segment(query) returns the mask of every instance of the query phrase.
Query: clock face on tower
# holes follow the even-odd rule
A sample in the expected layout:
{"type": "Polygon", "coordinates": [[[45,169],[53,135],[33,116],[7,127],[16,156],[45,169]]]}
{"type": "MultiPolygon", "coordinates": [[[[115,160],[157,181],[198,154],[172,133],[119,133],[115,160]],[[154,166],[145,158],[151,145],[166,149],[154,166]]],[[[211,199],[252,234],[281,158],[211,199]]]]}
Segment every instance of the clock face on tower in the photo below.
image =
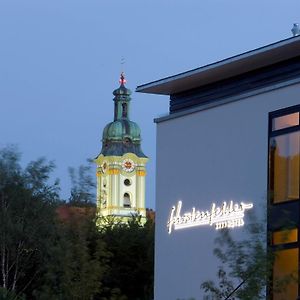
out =
{"type": "Polygon", "coordinates": [[[126,172],[132,172],[134,170],[135,166],[134,162],[130,159],[125,159],[122,163],[122,169],[126,172]]]}

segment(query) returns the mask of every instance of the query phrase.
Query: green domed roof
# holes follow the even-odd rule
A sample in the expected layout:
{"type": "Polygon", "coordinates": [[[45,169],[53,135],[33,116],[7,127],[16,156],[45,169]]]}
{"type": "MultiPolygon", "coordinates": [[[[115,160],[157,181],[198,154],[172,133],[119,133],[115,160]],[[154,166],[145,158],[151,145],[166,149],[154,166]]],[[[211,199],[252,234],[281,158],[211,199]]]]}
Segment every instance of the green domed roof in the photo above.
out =
{"type": "Polygon", "coordinates": [[[113,92],[114,96],[115,108],[114,117],[114,121],[106,125],[103,131],[102,140],[102,149],[100,154],[102,154],[105,156],[121,156],[127,153],[133,153],[140,157],[146,157],[141,149],[141,132],[139,126],[134,122],[129,119],[129,108],[131,91],[125,87],[125,79],[123,74],[121,74],[120,87],[113,92]]]}
{"type": "Polygon", "coordinates": [[[103,136],[102,141],[109,140],[113,140],[117,141],[117,140],[121,141],[125,138],[129,138],[133,141],[140,141],[141,139],[140,129],[138,125],[136,123],[129,120],[123,119],[125,120],[117,120],[106,125],[106,126],[103,131],[103,136]]]}

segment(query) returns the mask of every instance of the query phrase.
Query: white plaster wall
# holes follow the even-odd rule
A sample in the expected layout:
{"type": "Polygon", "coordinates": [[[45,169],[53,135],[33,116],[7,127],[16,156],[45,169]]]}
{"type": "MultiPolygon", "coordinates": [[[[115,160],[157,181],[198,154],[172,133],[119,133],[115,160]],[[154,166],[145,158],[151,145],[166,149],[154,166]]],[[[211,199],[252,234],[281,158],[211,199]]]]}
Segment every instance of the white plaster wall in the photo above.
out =
{"type": "MultiPolygon", "coordinates": [[[[157,173],[156,216],[155,269],[155,300],[170,300],[194,298],[203,299],[203,295],[199,285],[205,280],[215,278],[218,262],[212,253],[216,232],[214,228],[206,226],[180,230],[168,235],[166,226],[171,208],[179,200],[183,200],[183,207],[182,212],[190,210],[193,206],[201,210],[209,209],[212,202],[221,203],[228,200],[253,202],[257,210],[261,210],[266,200],[267,180],[268,134],[268,113],[272,111],[300,103],[300,85],[298,84],[269,92],[207,110],[159,123],[157,127],[157,173]]],[[[241,235],[243,228],[234,229],[234,234],[241,235]]]]}

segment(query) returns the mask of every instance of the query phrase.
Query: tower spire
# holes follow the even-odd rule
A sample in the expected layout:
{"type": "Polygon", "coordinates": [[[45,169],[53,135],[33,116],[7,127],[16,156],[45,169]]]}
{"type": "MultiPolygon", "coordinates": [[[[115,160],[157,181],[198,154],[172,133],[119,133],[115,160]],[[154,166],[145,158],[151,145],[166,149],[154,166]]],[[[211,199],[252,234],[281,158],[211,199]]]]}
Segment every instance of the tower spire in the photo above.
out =
{"type": "Polygon", "coordinates": [[[146,165],[148,159],[141,149],[141,132],[138,124],[130,120],[129,113],[130,113],[131,91],[125,85],[126,81],[124,72],[121,72],[119,81],[120,86],[113,91],[114,99],[114,121],[106,125],[103,131],[102,140],[102,148],[100,153],[95,160],[97,167],[97,206],[100,216],[108,217],[113,216],[118,223],[120,221],[125,222],[138,212],[141,216],[144,223],[146,219],[145,198],[145,187],[146,165]]]}

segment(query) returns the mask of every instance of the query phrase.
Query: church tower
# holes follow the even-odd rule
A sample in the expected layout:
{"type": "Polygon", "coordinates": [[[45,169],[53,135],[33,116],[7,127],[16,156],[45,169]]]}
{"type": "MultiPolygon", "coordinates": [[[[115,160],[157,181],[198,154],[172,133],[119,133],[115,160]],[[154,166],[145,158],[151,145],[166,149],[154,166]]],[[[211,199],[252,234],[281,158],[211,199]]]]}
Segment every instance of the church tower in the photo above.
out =
{"type": "Polygon", "coordinates": [[[145,203],[145,187],[146,165],[148,159],[141,150],[141,135],[139,126],[134,122],[131,121],[129,115],[130,111],[131,91],[125,87],[126,81],[122,72],[120,79],[120,87],[113,92],[114,98],[114,121],[106,125],[103,131],[102,144],[102,150],[95,160],[97,167],[97,207],[100,216],[113,216],[122,220],[126,220],[134,214],[140,214],[145,221],[146,214],[145,203]]]}

